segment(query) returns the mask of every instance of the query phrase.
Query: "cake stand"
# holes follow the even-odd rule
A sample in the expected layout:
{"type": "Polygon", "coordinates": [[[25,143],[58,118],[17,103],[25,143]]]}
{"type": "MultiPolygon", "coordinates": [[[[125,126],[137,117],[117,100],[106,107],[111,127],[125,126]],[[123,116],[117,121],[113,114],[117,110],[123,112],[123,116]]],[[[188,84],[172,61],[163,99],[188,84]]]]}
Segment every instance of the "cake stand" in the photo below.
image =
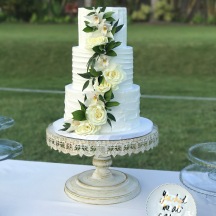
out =
{"type": "MultiPolygon", "coordinates": [[[[13,158],[21,154],[23,149],[22,145],[19,143],[15,141],[6,139],[0,139],[0,161],[2,161],[8,159],[13,158]]],[[[0,116],[0,131],[8,128],[12,126],[13,126],[14,122],[15,121],[11,118],[3,116],[0,116]]]]}
{"type": "Polygon", "coordinates": [[[205,143],[197,144],[188,149],[188,158],[195,164],[192,164],[186,167],[181,171],[180,175],[180,179],[184,185],[193,190],[202,194],[216,197],[216,142],[211,142],[213,143],[205,143]]]}
{"type": "Polygon", "coordinates": [[[113,204],[127,201],[137,196],[140,191],[140,185],[137,179],[130,175],[113,169],[109,169],[112,163],[111,156],[115,157],[117,155],[123,156],[127,154],[137,153],[147,151],[154,147],[159,143],[157,126],[154,126],[151,132],[145,135],[138,137],[128,139],[114,140],[87,140],[68,137],[63,136],[56,133],[52,124],[46,129],[47,144],[53,149],[66,154],[93,157],[93,164],[97,169],[86,171],[77,175],[73,176],[67,180],[64,188],[67,195],[71,198],[77,201],[92,204],[113,204]]]}

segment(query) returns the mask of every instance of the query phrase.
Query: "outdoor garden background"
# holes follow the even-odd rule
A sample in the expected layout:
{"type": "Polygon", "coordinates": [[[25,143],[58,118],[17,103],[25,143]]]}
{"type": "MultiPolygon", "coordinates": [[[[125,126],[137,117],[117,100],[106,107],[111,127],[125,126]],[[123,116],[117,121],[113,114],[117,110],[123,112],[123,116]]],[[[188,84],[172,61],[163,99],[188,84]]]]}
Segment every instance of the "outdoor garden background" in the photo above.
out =
{"type": "Polygon", "coordinates": [[[46,145],[45,131],[47,126],[54,121],[63,117],[64,109],[64,87],[71,82],[71,47],[78,45],[77,8],[84,5],[126,6],[128,10],[128,44],[134,48],[134,83],[141,86],[141,115],[150,119],[159,127],[160,139],[159,146],[147,153],[115,158],[113,166],[122,167],[130,167],[147,169],[180,170],[185,166],[190,163],[187,158],[187,151],[189,147],[197,143],[210,142],[216,141],[216,10],[216,0],[148,0],[100,1],[40,0],[0,0],[0,115],[13,117],[16,123],[12,128],[1,132],[0,137],[18,141],[23,144],[24,150],[23,154],[16,159],[24,160],[45,161],[63,163],[91,164],[91,158],[65,155],[52,150],[46,145]],[[62,93],[37,93],[25,90],[55,90],[62,91],[62,93]]]}

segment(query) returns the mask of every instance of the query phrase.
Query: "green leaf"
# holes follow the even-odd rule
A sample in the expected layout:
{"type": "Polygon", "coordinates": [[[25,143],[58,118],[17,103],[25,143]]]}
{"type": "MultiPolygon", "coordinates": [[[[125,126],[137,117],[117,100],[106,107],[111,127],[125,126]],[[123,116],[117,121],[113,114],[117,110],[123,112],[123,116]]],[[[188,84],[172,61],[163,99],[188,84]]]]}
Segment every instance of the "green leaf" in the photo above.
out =
{"type": "Polygon", "coordinates": [[[106,19],[110,17],[115,13],[113,12],[108,12],[103,15],[103,19],[106,19]]]}
{"type": "Polygon", "coordinates": [[[100,54],[104,54],[105,51],[100,49],[100,47],[99,46],[95,46],[94,48],[93,46],[93,51],[96,53],[100,54]]]}
{"type": "Polygon", "coordinates": [[[119,20],[113,25],[113,27],[117,27],[119,20]]]}
{"type": "Polygon", "coordinates": [[[61,131],[66,131],[69,127],[70,129],[71,124],[70,123],[66,123],[62,126],[65,128],[61,129],[59,130],[61,131]]]}
{"type": "Polygon", "coordinates": [[[84,21],[86,25],[87,27],[90,22],[88,21],[87,21],[84,21]]]}
{"type": "Polygon", "coordinates": [[[96,13],[94,12],[89,12],[91,13],[87,14],[87,16],[90,16],[96,13]]]}
{"type": "Polygon", "coordinates": [[[107,107],[110,107],[119,106],[120,103],[116,101],[112,101],[114,102],[108,102],[104,105],[107,107]]]}
{"type": "Polygon", "coordinates": [[[114,99],[114,95],[112,91],[111,99],[114,99]]]}
{"type": "Polygon", "coordinates": [[[116,32],[115,33],[119,32],[122,28],[124,25],[121,25],[116,27],[116,32]]]}
{"type": "Polygon", "coordinates": [[[86,120],[86,116],[84,111],[80,110],[76,110],[78,111],[75,111],[72,113],[73,117],[74,120],[78,121],[82,121],[86,120]]]}
{"type": "Polygon", "coordinates": [[[111,120],[116,122],[116,120],[114,116],[110,113],[107,113],[108,118],[111,120]]]}
{"type": "Polygon", "coordinates": [[[93,10],[93,7],[85,7],[85,9],[89,10],[93,10]]]}
{"type": "Polygon", "coordinates": [[[116,52],[112,50],[110,50],[105,54],[108,56],[117,56],[116,52]]]}
{"type": "Polygon", "coordinates": [[[93,68],[91,68],[90,71],[91,76],[94,77],[98,77],[103,74],[102,73],[101,71],[97,71],[93,68]]]}
{"type": "Polygon", "coordinates": [[[102,7],[100,10],[100,12],[104,12],[106,9],[106,7],[102,7]]]}
{"type": "Polygon", "coordinates": [[[114,35],[116,32],[116,27],[113,27],[111,31],[112,34],[114,35]]]}
{"type": "Polygon", "coordinates": [[[88,100],[87,99],[87,97],[85,93],[84,101],[88,100]]]}
{"type": "Polygon", "coordinates": [[[89,80],[88,80],[84,83],[83,87],[82,91],[83,91],[87,88],[89,84],[89,80]]]}
{"type": "Polygon", "coordinates": [[[119,42],[111,41],[111,42],[107,44],[106,49],[107,52],[121,45],[121,42],[119,42]]]}
{"type": "Polygon", "coordinates": [[[107,119],[107,121],[110,126],[111,128],[112,126],[110,119],[107,119]]]}
{"type": "Polygon", "coordinates": [[[89,26],[87,26],[82,30],[87,33],[95,31],[94,30],[94,28],[89,26]]]}
{"type": "Polygon", "coordinates": [[[105,103],[105,101],[102,95],[99,95],[99,100],[100,100],[105,103]]]}
{"type": "Polygon", "coordinates": [[[80,104],[81,108],[82,111],[86,112],[87,107],[81,102],[78,100],[79,104],[80,104]]]}
{"type": "Polygon", "coordinates": [[[112,89],[111,89],[105,93],[104,96],[105,100],[109,102],[111,100],[112,94],[112,89]]]}
{"type": "Polygon", "coordinates": [[[107,19],[106,17],[106,21],[113,22],[116,20],[112,17],[108,17],[107,19]]]}
{"type": "Polygon", "coordinates": [[[102,82],[104,78],[102,77],[104,76],[99,76],[98,79],[98,84],[100,85],[102,82]]]}
{"type": "Polygon", "coordinates": [[[90,73],[84,73],[82,74],[77,74],[80,76],[86,79],[90,79],[91,77],[90,73]]]}

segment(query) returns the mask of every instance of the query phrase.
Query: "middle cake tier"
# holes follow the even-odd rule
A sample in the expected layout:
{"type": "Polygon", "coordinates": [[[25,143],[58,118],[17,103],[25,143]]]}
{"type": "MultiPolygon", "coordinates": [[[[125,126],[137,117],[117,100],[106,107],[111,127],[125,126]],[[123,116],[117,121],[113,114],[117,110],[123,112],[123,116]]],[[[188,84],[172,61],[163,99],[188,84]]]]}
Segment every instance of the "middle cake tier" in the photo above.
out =
{"type": "MultiPolygon", "coordinates": [[[[72,48],[72,73],[73,89],[77,90],[82,91],[83,86],[86,81],[87,80],[83,78],[78,74],[83,74],[87,72],[87,63],[94,53],[93,51],[82,48],[78,46],[72,48]]],[[[113,57],[107,57],[108,61],[107,65],[108,64],[114,64],[119,65],[126,75],[126,77],[122,83],[119,86],[120,89],[127,89],[132,88],[133,82],[133,48],[128,46],[122,46],[124,47],[119,47],[115,49],[117,56],[113,57]]],[[[93,90],[92,85],[89,85],[87,89],[84,91],[91,91],[93,90]]]]}
{"type": "MultiPolygon", "coordinates": [[[[119,89],[114,91],[115,99],[116,100],[121,104],[117,107],[113,107],[111,113],[115,116],[116,120],[116,122],[112,122],[112,128],[108,123],[104,125],[103,125],[101,129],[101,133],[112,133],[132,130],[140,126],[140,87],[137,85],[133,84],[130,88],[124,89],[119,89]]],[[[80,109],[80,104],[79,106],[78,100],[84,103],[84,99],[85,95],[92,92],[87,92],[83,93],[82,91],[75,89],[73,84],[68,84],[70,85],[65,86],[65,106],[64,121],[66,122],[70,122],[72,117],[72,112],[73,112],[80,109]]]]}

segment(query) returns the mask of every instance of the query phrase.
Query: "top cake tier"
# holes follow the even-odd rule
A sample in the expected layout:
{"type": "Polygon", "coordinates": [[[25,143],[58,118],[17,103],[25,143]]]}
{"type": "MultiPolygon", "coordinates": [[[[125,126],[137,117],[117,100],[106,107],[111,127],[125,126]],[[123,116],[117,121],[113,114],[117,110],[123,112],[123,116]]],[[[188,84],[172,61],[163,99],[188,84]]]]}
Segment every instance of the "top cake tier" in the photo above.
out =
{"type": "MultiPolygon", "coordinates": [[[[119,25],[124,25],[122,29],[117,33],[114,36],[115,41],[119,41],[122,42],[121,46],[126,46],[127,44],[127,12],[126,8],[120,7],[107,7],[105,13],[108,12],[113,12],[115,13],[111,16],[117,21],[119,20],[118,26],[119,25]]],[[[86,17],[91,11],[84,8],[79,8],[78,11],[78,22],[79,42],[79,46],[85,48],[86,46],[86,41],[89,34],[87,34],[82,30],[86,27],[85,25],[86,17]]]]}

